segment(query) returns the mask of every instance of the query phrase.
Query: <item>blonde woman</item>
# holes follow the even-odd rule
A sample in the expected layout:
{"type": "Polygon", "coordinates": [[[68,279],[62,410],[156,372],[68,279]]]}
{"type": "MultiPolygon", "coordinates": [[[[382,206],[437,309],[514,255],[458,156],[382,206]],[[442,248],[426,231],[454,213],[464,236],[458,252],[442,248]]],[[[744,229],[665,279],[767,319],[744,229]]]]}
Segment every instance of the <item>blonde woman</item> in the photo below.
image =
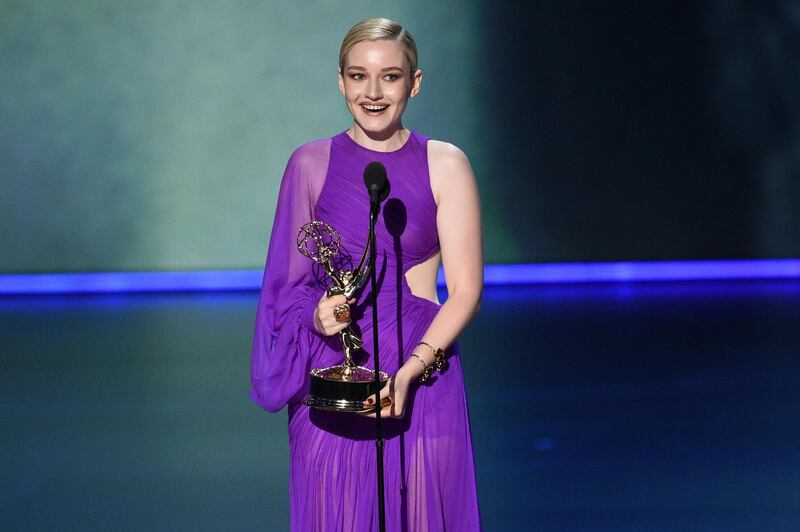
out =
{"type": "MultiPolygon", "coordinates": [[[[325,285],[315,274],[311,261],[297,253],[295,238],[300,227],[312,220],[322,220],[339,230],[343,251],[359,256],[368,227],[369,200],[361,177],[368,162],[379,161],[386,167],[392,189],[377,223],[377,267],[381,369],[393,376],[381,394],[392,402],[384,408],[384,452],[387,531],[480,530],[472,447],[459,349],[455,341],[478,310],[482,293],[483,273],[480,213],[476,182],[466,155],[455,146],[427,138],[404,127],[401,119],[409,101],[419,93],[423,74],[417,64],[417,48],[410,33],[394,21],[379,18],[362,21],[349,30],[342,43],[339,62],[339,88],[354,120],[352,126],[338,135],[302,145],[291,156],[282,181],[255,326],[252,366],[252,399],[272,413],[288,404],[291,457],[291,524],[294,531],[369,531],[377,529],[376,469],[373,420],[367,416],[310,409],[301,402],[308,387],[309,369],[339,364],[343,357],[337,332],[355,320],[363,338],[372,338],[371,299],[369,284],[356,299],[348,301],[342,296],[325,297],[325,285]],[[442,262],[449,296],[442,306],[436,298],[436,273],[442,262]]],[[[355,362],[372,367],[371,341],[366,341],[355,362]]]]}

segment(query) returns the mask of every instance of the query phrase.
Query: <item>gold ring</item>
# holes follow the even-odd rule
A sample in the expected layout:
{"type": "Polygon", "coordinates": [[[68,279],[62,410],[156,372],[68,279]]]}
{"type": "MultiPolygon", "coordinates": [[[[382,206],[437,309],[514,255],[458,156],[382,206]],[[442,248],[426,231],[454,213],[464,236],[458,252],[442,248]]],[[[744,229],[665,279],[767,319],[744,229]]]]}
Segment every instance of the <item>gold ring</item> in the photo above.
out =
{"type": "Polygon", "coordinates": [[[350,318],[350,309],[348,304],[342,303],[333,308],[333,312],[335,320],[340,323],[345,322],[350,318]]]}

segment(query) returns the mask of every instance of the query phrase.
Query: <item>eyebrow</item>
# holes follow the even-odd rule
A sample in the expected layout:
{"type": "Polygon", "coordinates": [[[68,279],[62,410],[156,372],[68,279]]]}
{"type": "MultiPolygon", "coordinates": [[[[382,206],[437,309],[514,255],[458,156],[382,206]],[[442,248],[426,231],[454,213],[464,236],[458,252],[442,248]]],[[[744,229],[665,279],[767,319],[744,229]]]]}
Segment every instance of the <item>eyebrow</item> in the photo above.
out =
{"type": "MultiPolygon", "coordinates": [[[[346,69],[349,70],[367,71],[368,70],[364,67],[358,66],[350,66],[346,69]]],[[[393,70],[398,70],[402,71],[403,70],[401,67],[393,66],[392,67],[388,67],[381,69],[381,73],[382,72],[393,70]]]]}

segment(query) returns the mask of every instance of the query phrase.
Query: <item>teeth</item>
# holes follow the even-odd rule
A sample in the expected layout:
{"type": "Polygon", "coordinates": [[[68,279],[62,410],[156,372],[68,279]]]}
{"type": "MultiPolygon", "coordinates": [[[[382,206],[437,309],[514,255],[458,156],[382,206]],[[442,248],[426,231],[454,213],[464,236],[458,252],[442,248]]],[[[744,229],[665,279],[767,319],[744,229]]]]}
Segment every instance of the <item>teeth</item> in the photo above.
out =
{"type": "Polygon", "coordinates": [[[389,106],[371,105],[363,105],[361,106],[370,111],[379,111],[383,110],[389,106]]]}

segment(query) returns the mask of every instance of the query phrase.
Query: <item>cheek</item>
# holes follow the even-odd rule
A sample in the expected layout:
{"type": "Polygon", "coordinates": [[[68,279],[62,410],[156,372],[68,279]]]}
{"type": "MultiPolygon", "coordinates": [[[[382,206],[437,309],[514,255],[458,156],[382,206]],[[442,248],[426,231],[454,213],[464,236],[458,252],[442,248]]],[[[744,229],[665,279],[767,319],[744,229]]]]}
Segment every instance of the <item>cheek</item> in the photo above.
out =
{"type": "Polygon", "coordinates": [[[355,99],[358,95],[357,91],[353,84],[347,80],[345,80],[340,87],[342,91],[344,96],[347,100],[351,100],[355,99]]]}
{"type": "Polygon", "coordinates": [[[400,86],[396,87],[393,87],[391,91],[391,99],[398,104],[404,104],[408,100],[409,94],[410,89],[404,86],[400,86]]]}

